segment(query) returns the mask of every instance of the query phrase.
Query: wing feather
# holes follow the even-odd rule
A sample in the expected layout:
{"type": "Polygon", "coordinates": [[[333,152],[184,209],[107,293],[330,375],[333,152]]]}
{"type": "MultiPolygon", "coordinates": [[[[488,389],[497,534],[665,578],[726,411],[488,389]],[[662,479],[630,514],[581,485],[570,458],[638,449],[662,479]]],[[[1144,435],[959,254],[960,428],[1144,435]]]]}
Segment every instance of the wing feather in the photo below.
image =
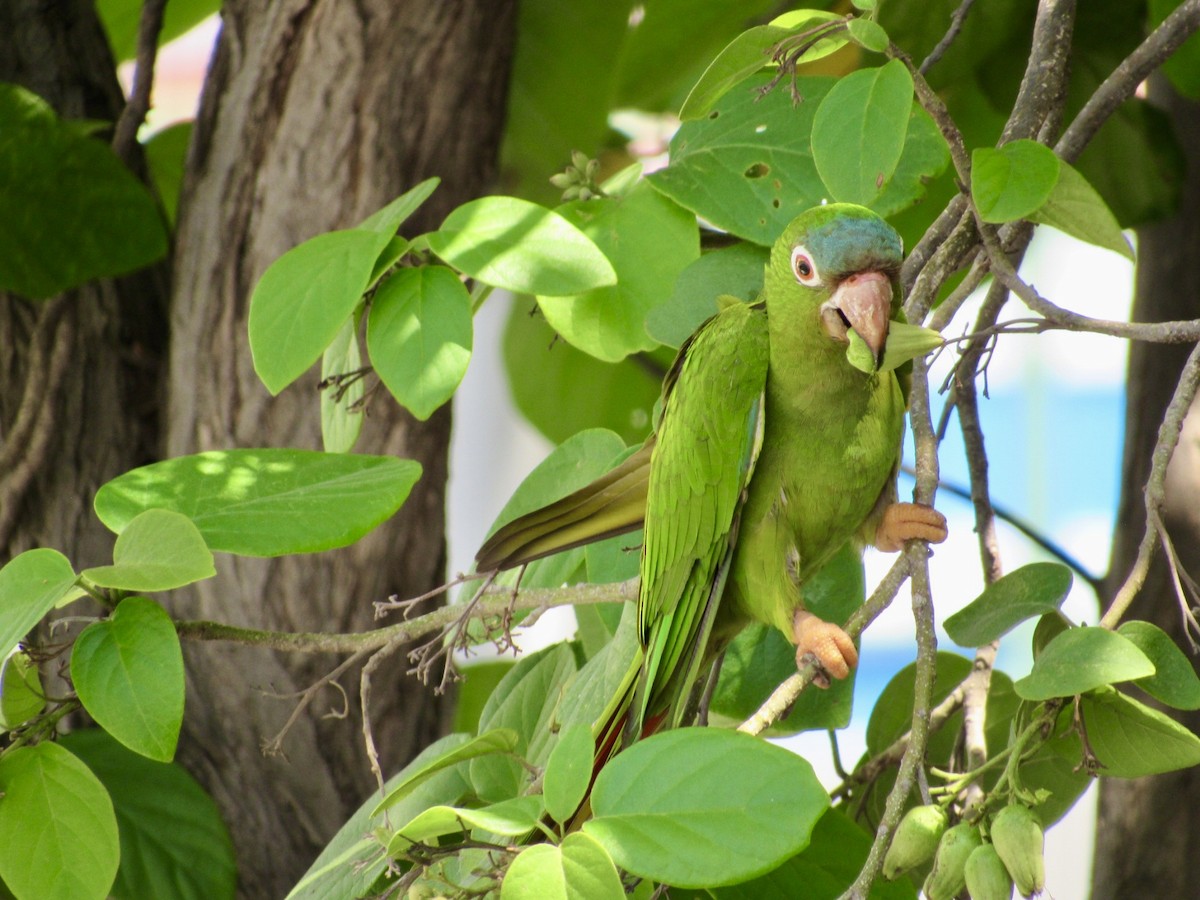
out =
{"type": "Polygon", "coordinates": [[[738,519],[761,441],[768,352],[766,317],[761,306],[735,305],[714,316],[684,345],[668,380],[650,471],[638,614],[639,635],[646,650],[642,676],[631,711],[629,730],[635,740],[643,724],[670,710],[670,724],[677,724],[703,663],[713,619],[722,594],[737,531],[738,519]]]}

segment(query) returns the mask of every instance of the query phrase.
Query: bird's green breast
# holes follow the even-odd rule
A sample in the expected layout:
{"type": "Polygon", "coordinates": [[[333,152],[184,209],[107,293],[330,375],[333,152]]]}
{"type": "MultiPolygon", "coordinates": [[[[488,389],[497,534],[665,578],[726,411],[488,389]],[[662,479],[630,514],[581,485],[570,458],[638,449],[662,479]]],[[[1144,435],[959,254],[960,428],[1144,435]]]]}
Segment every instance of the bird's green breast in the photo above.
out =
{"type": "Polygon", "coordinates": [[[844,355],[838,360],[772,363],[768,377],[765,440],[749,489],[731,575],[728,625],[737,626],[736,616],[769,622],[789,633],[792,614],[802,600],[801,586],[837,549],[859,532],[892,476],[899,452],[904,410],[902,395],[893,372],[868,377],[844,363],[844,355]]]}

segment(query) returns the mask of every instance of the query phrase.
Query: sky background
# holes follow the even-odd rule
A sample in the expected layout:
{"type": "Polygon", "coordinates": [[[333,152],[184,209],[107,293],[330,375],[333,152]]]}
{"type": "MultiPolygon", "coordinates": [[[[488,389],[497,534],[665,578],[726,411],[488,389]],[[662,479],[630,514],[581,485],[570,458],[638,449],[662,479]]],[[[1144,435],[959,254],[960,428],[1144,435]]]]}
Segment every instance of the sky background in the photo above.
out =
{"type": "MultiPolygon", "coordinates": [[[[1060,332],[1033,336],[1004,336],[989,366],[989,396],[979,401],[988,449],[993,501],[1035,524],[1096,574],[1106,570],[1119,485],[1126,347],[1121,341],[1107,337],[1060,332]]],[[[511,300],[496,293],[477,317],[474,357],[463,385],[456,397],[448,511],[451,572],[467,569],[492,520],[524,476],[551,448],[513,409],[503,370],[499,339],[511,300]]],[[[1114,253],[1090,247],[1041,226],[1021,271],[1051,301],[1074,311],[1111,319],[1127,319],[1132,289],[1132,265],[1114,253]]],[[[865,746],[865,724],[876,695],[897,670],[913,660],[915,646],[907,590],[864,636],[852,724],[839,736],[843,760],[856,760],[865,746]]],[[[949,519],[950,536],[931,559],[932,590],[939,622],[971,600],[983,589],[972,512],[966,502],[943,493],[936,503],[949,519]]],[[[192,116],[217,27],[213,19],[171,44],[159,59],[150,131],[192,116]]],[[[1095,802],[1094,788],[1047,837],[1047,894],[1058,900],[1082,900],[1087,896],[1095,802]]],[[[825,734],[818,732],[784,742],[807,757],[827,786],[836,783],[825,734]]],[[[999,538],[1005,572],[1046,556],[1016,531],[1001,524],[999,538]]],[[[1015,678],[1028,672],[1030,626],[1004,638],[997,665],[1015,678]]],[[[965,457],[955,421],[939,456],[943,479],[967,485],[965,457]]],[[[1075,622],[1098,620],[1097,599],[1078,580],[1063,609],[1075,622]]],[[[542,618],[540,634],[526,640],[526,651],[573,628],[569,610],[542,618]]],[[[869,550],[866,559],[869,590],[893,559],[869,550]]],[[[961,312],[947,333],[961,333],[973,319],[973,304],[961,312]]],[[[949,352],[936,362],[932,383],[939,383],[952,362],[949,352]]],[[[1025,315],[1011,302],[1003,319],[1025,315]]],[[[901,481],[901,497],[911,494],[911,481],[901,481]]],[[[943,631],[938,632],[942,648],[953,649],[943,631]]]]}

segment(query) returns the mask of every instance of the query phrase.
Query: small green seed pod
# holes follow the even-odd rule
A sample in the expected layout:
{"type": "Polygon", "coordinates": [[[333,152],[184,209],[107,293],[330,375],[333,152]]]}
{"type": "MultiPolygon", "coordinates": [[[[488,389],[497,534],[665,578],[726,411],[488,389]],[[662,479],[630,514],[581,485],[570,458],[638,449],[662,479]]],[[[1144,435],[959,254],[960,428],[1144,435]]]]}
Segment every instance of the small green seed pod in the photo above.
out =
{"type": "Polygon", "coordinates": [[[1014,887],[1013,881],[998,854],[993,844],[983,844],[975,849],[967,859],[964,873],[966,888],[972,900],[1011,900],[1014,887]]]}
{"type": "Polygon", "coordinates": [[[1032,810],[1020,804],[1011,804],[999,812],[992,821],[990,832],[996,850],[1022,896],[1028,898],[1042,891],[1045,885],[1044,844],[1044,834],[1041,824],[1032,810]]]}
{"type": "Polygon", "coordinates": [[[934,804],[911,808],[899,823],[883,863],[883,874],[886,879],[893,880],[903,873],[932,859],[948,823],[947,812],[940,806],[934,804]]]}
{"type": "Polygon", "coordinates": [[[932,869],[924,884],[924,891],[929,900],[953,900],[965,887],[965,868],[967,860],[973,851],[982,844],[978,828],[966,823],[961,823],[946,831],[937,848],[932,869]]]}

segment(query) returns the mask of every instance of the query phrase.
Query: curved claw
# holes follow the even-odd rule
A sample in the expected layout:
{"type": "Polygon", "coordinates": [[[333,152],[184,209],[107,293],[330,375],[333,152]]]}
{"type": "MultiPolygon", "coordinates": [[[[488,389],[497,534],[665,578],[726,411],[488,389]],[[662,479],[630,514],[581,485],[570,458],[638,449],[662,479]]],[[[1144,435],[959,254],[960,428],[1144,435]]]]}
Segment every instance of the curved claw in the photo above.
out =
{"type": "Polygon", "coordinates": [[[796,659],[798,667],[802,667],[810,655],[822,668],[822,676],[813,681],[820,687],[829,687],[829,676],[838,680],[846,678],[857,664],[858,658],[857,649],[848,634],[839,626],[823,620],[803,609],[796,609],[793,618],[793,638],[796,645],[796,659]]]}
{"type": "Polygon", "coordinates": [[[895,552],[902,549],[906,541],[916,539],[934,543],[941,543],[948,535],[945,517],[931,507],[921,504],[901,502],[892,504],[886,508],[875,536],[874,546],[884,552],[895,552]]]}

